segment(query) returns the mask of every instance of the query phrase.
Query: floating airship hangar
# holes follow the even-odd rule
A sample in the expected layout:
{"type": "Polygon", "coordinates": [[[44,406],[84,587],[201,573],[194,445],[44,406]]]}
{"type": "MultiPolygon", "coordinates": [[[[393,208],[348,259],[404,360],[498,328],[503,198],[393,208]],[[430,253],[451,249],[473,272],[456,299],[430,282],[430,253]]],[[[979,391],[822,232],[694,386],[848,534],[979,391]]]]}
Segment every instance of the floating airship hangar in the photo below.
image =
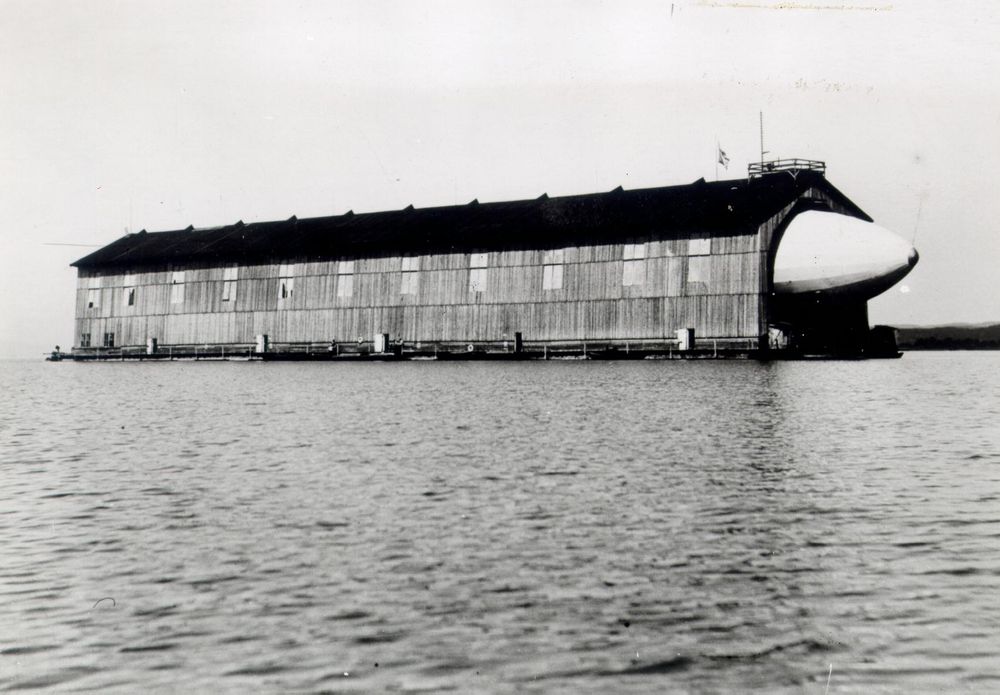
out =
{"type": "Polygon", "coordinates": [[[827,179],[825,163],[796,159],[751,164],[747,178],[662,187],[512,201],[397,210],[278,221],[129,234],[73,263],[78,271],[74,357],[88,359],[248,357],[270,359],[557,356],[618,357],[847,357],[896,355],[891,333],[868,327],[867,301],[900,280],[918,261],[912,246],[876,223],[827,179]]]}

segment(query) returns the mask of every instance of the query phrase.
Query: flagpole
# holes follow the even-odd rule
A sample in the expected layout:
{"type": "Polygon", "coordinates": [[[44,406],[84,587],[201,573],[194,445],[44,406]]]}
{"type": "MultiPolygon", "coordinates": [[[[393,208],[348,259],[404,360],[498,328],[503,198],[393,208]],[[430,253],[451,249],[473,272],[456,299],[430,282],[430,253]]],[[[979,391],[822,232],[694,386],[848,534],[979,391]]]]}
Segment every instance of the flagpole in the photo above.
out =
{"type": "Polygon", "coordinates": [[[765,150],[764,149],[764,137],[763,122],[762,109],[759,113],[760,123],[760,147],[761,165],[763,168],[765,150]]]}

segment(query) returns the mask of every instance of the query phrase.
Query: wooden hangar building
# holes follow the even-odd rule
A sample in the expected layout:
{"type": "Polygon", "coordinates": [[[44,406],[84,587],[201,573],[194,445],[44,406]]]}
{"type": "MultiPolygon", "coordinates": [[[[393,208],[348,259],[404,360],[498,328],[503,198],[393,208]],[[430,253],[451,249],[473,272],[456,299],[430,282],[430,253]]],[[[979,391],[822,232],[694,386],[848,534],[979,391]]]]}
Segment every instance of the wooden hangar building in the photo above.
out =
{"type": "Polygon", "coordinates": [[[74,263],[78,274],[74,359],[258,357],[268,358],[542,356],[769,356],[778,352],[863,353],[869,343],[865,300],[807,301],[790,307],[775,294],[773,269],[777,244],[790,221],[805,210],[820,210],[870,223],[868,216],[826,180],[822,163],[797,160],[771,163],[745,179],[561,197],[428,208],[321,217],[127,235],[74,263]]]}

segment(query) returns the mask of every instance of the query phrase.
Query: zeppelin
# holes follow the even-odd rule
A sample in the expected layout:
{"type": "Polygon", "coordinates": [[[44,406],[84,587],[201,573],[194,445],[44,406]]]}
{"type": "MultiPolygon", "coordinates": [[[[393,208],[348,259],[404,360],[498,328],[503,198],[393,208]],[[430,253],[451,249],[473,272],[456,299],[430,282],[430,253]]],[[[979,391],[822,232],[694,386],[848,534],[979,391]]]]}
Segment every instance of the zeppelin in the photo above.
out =
{"type": "Polygon", "coordinates": [[[870,299],[887,290],[910,272],[920,258],[915,248],[894,233],[871,222],[831,212],[819,211],[804,211],[793,218],[783,234],[775,256],[773,275],[774,292],[781,294],[815,293],[852,295],[862,299],[870,299]]]}

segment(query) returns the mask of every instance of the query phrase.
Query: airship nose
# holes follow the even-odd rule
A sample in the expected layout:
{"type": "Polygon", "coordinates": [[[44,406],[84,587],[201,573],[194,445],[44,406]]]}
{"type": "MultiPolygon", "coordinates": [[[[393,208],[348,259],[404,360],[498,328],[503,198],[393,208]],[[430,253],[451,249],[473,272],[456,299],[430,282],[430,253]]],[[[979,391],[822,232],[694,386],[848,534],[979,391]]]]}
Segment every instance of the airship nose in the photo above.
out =
{"type": "Polygon", "coordinates": [[[906,241],[888,230],[861,219],[826,211],[806,211],[796,216],[786,229],[779,243],[772,272],[775,292],[786,294],[818,293],[850,295],[862,299],[874,297],[895,284],[915,266],[919,258],[917,251],[906,241]]]}

